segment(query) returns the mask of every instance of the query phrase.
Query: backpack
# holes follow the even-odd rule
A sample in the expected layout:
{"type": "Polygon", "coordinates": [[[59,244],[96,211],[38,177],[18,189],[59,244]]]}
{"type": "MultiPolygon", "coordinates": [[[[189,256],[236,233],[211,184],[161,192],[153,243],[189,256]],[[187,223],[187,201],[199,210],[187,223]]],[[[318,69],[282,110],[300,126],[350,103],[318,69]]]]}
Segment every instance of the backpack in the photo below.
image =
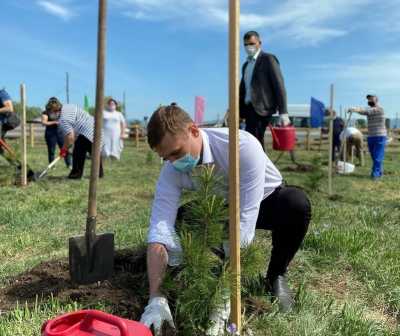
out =
{"type": "Polygon", "coordinates": [[[9,131],[14,129],[20,125],[20,119],[16,113],[12,112],[8,112],[4,115],[6,116],[4,121],[2,125],[2,131],[5,132],[9,131]]]}

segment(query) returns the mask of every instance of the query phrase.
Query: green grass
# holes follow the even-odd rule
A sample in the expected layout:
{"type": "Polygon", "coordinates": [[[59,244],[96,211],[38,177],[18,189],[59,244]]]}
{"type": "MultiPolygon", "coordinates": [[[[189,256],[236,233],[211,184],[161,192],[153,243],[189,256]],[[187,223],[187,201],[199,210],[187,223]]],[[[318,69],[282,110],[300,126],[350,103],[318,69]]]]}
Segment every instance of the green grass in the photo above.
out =
{"type": "MultiPolygon", "coordinates": [[[[289,273],[290,282],[297,294],[297,304],[295,312],[285,315],[277,313],[276,306],[267,305],[267,310],[260,316],[246,316],[247,325],[258,335],[400,335],[398,323],[400,316],[400,233],[399,229],[400,173],[399,153],[391,151],[387,154],[385,165],[387,175],[382,181],[373,182],[368,178],[370,162],[350,176],[335,176],[333,182],[336,199],[330,200],[327,194],[327,177],[311,179],[313,187],[310,193],[313,207],[313,219],[303,247],[292,264],[289,273]]],[[[67,245],[68,237],[82,234],[85,226],[87,201],[88,178],[78,181],[68,181],[61,178],[67,174],[66,168],[60,163],[47,179],[23,189],[12,186],[0,187],[0,284],[4,285],[6,279],[32,267],[41,261],[67,256],[67,245]]],[[[106,162],[106,178],[100,181],[98,196],[98,232],[115,232],[117,248],[136,246],[145,240],[153,193],[160,166],[159,159],[148,154],[148,149],[143,146],[138,150],[128,143],[121,162],[106,162]]],[[[75,302],[61,303],[53,299],[46,302],[39,302],[32,308],[21,307],[0,316],[0,336],[38,335],[42,322],[63,312],[78,309],[75,302]]],[[[46,151],[42,145],[29,150],[29,162],[34,170],[44,169],[46,165],[46,151]]],[[[310,187],[309,173],[282,172],[288,184],[310,187]]],[[[299,152],[299,161],[305,163],[315,162],[318,152],[299,152]]],[[[261,234],[258,238],[270,247],[270,234],[261,234]]],[[[282,169],[289,165],[289,158],[285,155],[278,165],[282,169]]],[[[5,163],[0,160],[0,170],[4,173],[5,163]]]]}

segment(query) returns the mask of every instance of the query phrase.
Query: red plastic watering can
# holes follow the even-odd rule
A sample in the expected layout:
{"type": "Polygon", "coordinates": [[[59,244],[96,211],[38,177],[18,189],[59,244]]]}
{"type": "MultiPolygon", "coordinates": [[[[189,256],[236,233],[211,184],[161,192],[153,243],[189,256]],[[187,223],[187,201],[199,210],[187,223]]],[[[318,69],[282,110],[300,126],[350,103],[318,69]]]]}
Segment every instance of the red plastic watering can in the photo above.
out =
{"type": "Polygon", "coordinates": [[[295,128],[292,126],[280,127],[272,127],[270,123],[268,126],[269,126],[272,135],[273,143],[273,148],[274,150],[283,151],[291,151],[294,149],[296,142],[296,135],[295,128]]]}
{"type": "Polygon", "coordinates": [[[44,336],[152,336],[151,332],[147,327],[140,323],[128,320],[96,310],[83,310],[77,312],[66,314],[46,322],[42,327],[41,335],[44,336]]]}

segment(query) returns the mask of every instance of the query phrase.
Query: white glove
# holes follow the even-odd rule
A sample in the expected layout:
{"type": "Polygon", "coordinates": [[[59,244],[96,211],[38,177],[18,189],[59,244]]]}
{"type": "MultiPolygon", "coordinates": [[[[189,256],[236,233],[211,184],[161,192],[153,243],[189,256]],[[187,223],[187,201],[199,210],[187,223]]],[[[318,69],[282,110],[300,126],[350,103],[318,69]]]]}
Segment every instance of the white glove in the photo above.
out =
{"type": "Polygon", "coordinates": [[[280,117],[280,125],[284,127],[288,126],[290,124],[290,120],[288,114],[281,114],[280,117]]]}
{"type": "Polygon", "coordinates": [[[224,302],[218,306],[214,312],[210,316],[211,325],[206,332],[206,336],[220,336],[225,334],[226,328],[230,315],[231,308],[230,303],[229,291],[227,291],[224,296],[223,299],[224,302]]]}
{"type": "Polygon", "coordinates": [[[167,299],[163,297],[155,297],[150,299],[148,304],[145,309],[144,313],[142,314],[140,322],[144,324],[149,328],[153,325],[155,336],[160,335],[163,322],[167,321],[172,328],[176,328],[175,327],[172,316],[168,303],[167,299]]]}

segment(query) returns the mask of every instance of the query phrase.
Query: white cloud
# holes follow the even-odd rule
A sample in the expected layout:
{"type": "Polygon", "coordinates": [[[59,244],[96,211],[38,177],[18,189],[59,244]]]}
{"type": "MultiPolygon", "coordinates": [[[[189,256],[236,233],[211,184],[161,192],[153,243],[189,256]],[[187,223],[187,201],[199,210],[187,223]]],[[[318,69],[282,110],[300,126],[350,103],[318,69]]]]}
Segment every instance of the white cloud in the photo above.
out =
{"type": "Polygon", "coordinates": [[[391,52],[376,54],[354,56],[346,59],[344,63],[321,64],[309,66],[309,69],[314,72],[313,77],[330,78],[334,81],[338,81],[344,83],[351,88],[369,90],[375,92],[384,92],[388,94],[397,94],[400,90],[400,66],[400,50],[391,52]]]}
{"type": "MultiPolygon", "coordinates": [[[[355,17],[366,9],[367,5],[374,4],[373,0],[305,0],[301,1],[295,0],[285,0],[280,2],[265,0],[243,0],[241,11],[241,26],[242,30],[251,29],[256,29],[268,31],[268,35],[277,38],[287,38],[289,42],[304,45],[316,45],[326,40],[343,36],[347,34],[352,26],[345,22],[346,19],[361,21],[355,17]]],[[[117,6],[127,15],[137,20],[167,21],[169,20],[186,24],[218,28],[224,24],[225,28],[228,21],[228,1],[222,0],[112,0],[113,4],[117,6]]]]}
{"type": "Polygon", "coordinates": [[[59,3],[56,3],[52,1],[44,0],[39,0],[41,1],[37,1],[37,4],[45,11],[50,14],[58,17],[65,21],[69,20],[75,15],[73,11],[69,8],[59,3]]]}

